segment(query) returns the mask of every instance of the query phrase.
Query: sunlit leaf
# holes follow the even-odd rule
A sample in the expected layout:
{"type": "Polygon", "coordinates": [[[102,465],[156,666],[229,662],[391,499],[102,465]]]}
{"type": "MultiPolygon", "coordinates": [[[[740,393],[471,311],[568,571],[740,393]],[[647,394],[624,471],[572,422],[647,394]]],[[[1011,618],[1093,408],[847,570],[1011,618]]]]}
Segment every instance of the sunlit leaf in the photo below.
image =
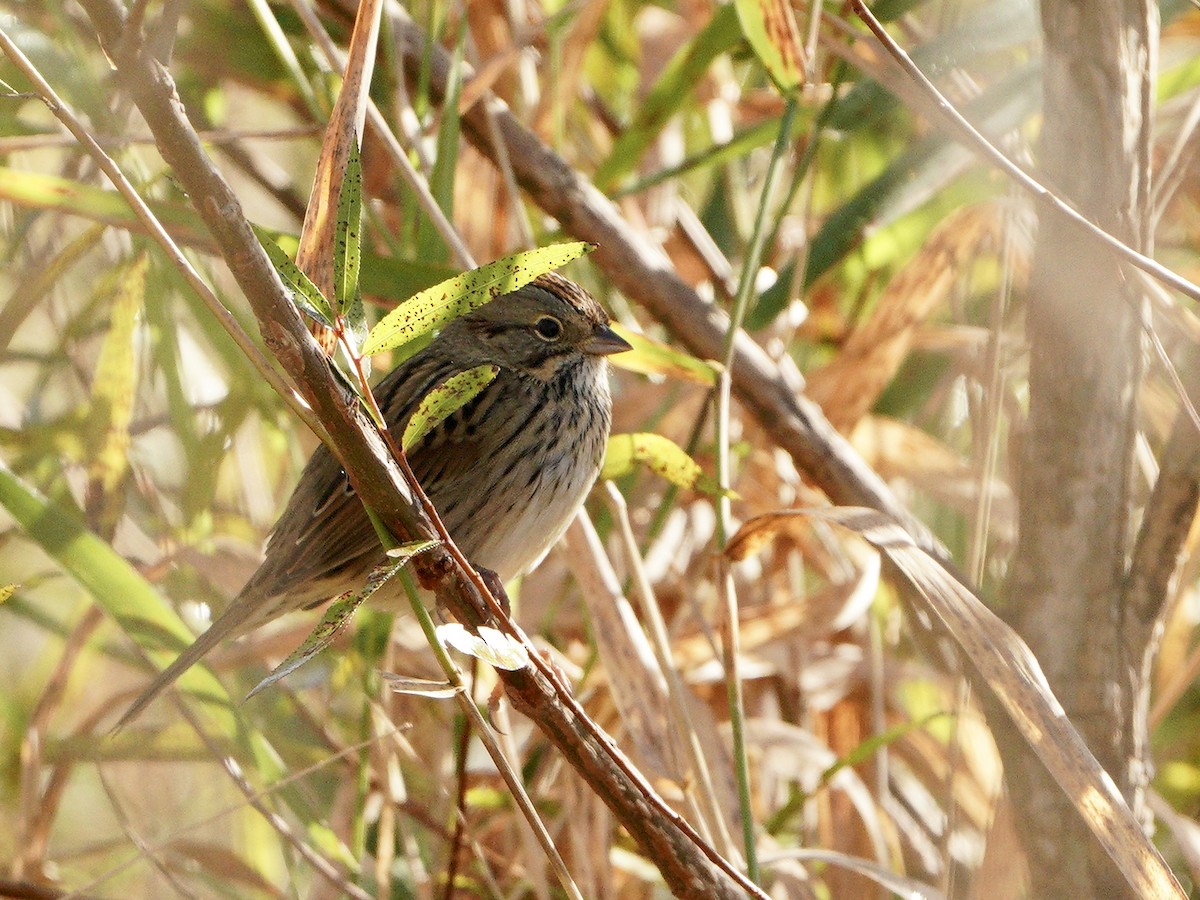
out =
{"type": "Polygon", "coordinates": [[[423,399],[406,426],[401,443],[404,450],[410,449],[448,417],[480,393],[498,374],[499,369],[496,365],[485,364],[454,375],[428,393],[423,399]]]}
{"type": "Polygon", "coordinates": [[[20,586],[17,584],[6,584],[4,585],[0,585],[0,605],[4,604],[13,596],[20,586]]]}
{"type": "Polygon", "coordinates": [[[705,474],[699,465],[681,448],[671,440],[658,434],[645,432],[613,435],[609,439],[600,476],[603,480],[620,477],[631,472],[636,464],[641,464],[673,484],[686,489],[693,489],[712,495],[718,494],[720,490],[716,480],[705,474]]]}
{"type": "Polygon", "coordinates": [[[572,242],[514,254],[460,275],[417,294],[388,314],[372,329],[362,347],[365,356],[397,348],[483,305],[496,297],[514,291],[544,274],[591,251],[595,246],[586,242],[572,242]]]}
{"type": "Polygon", "coordinates": [[[102,343],[93,379],[88,430],[93,454],[88,470],[87,507],[101,531],[106,532],[115,526],[122,505],[114,493],[128,471],[129,427],[133,414],[136,373],[134,346],[134,333],[138,312],[144,301],[149,258],[141,253],[120,273],[117,288],[110,307],[109,328],[102,343]]]}
{"type": "Polygon", "coordinates": [[[679,349],[631,331],[615,323],[612,328],[632,346],[633,350],[614,355],[611,360],[613,365],[624,370],[644,374],[659,375],[711,386],[716,384],[719,362],[701,360],[679,349]]]}
{"type": "MultiPolygon", "coordinates": [[[[118,226],[141,234],[145,229],[119,193],[58,176],[19,170],[0,166],[0,199],[27,208],[52,210],[118,226]]],[[[214,242],[195,211],[182,204],[151,202],[150,207],[159,220],[178,241],[193,246],[214,248],[214,242]]]]}
{"type": "Polygon", "coordinates": [[[444,644],[483,661],[497,668],[511,671],[526,668],[529,664],[528,652],[522,643],[496,629],[486,626],[480,626],[477,633],[472,633],[459,623],[448,623],[437,627],[438,637],[444,644]]]}

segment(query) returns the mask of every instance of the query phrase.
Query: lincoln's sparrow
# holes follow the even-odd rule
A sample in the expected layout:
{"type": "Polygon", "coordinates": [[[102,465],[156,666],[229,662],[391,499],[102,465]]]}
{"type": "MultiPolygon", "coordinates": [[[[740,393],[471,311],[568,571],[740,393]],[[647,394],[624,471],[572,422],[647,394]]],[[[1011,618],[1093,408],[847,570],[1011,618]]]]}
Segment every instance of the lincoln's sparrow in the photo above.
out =
{"type": "MultiPolygon", "coordinates": [[[[411,467],[458,546],[474,564],[507,579],[530,569],[559,537],[597,476],[610,427],[611,405],[605,356],[631,349],[609,326],[608,314],[584,290],[565,278],[549,273],[447,325],[429,345],[383,379],[374,392],[396,440],[423,397],[448,377],[479,365],[495,364],[500,372],[483,391],[426,435],[409,453],[411,467]]],[[[372,568],[386,560],[377,537],[349,481],[330,452],[323,445],[314,452],[268,542],[265,560],[225,611],[139,698],[121,720],[127,721],[224,638],[246,632],[285,613],[361,587],[372,568]]]]}

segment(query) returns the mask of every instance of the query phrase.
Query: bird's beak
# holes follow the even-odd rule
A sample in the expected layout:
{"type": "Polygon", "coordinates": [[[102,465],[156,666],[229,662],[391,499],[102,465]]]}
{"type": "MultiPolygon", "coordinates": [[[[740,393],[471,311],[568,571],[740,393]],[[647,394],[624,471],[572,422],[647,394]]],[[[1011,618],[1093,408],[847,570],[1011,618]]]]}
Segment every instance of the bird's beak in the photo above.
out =
{"type": "Polygon", "coordinates": [[[628,351],[633,349],[631,345],[610,327],[605,325],[595,327],[592,334],[583,344],[582,348],[585,353],[598,356],[605,356],[628,351]]]}

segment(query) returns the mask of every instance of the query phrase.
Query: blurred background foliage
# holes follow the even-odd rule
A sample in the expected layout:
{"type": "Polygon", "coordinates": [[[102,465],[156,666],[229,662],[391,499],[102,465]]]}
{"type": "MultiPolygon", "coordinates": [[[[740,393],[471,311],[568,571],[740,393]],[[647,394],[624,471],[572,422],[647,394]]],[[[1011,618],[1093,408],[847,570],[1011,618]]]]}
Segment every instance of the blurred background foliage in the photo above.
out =
{"type": "MultiPolygon", "coordinates": [[[[168,700],[115,738],[105,732],[146,678],[127,638],[97,607],[79,572],[104,570],[106,543],[196,629],[228,600],[258,563],[261,544],[314,444],[144,235],[103,177],[35,99],[0,96],[0,457],[11,473],[103,539],[74,558],[75,571],[7,518],[0,518],[0,585],[16,585],[0,613],[0,859],[9,877],[96,896],[341,896],[353,887],[375,897],[441,896],[452,846],[464,895],[551,895],[545,868],[485,756],[461,749],[454,706],[381,688],[376,670],[437,677],[419,633],[381,613],[364,613],[340,644],[240,710],[267,743],[247,753],[235,779],[168,700]],[[454,841],[459,803],[467,842],[454,841]]],[[[745,325],[922,520],[938,534],[987,598],[1002,584],[1015,538],[1011,455],[1026,405],[1023,305],[1035,220],[1027,198],[930,123],[928,104],[899,73],[848,37],[860,29],[844,7],[796,8],[807,68],[781,186],[766,208],[769,242],[745,325]]],[[[763,855],[802,847],[830,852],[816,861],[781,860],[768,870],[778,896],[863,897],[881,889],[832,861],[834,851],[953,896],[1020,896],[1023,863],[992,737],[971,691],[915,647],[891,589],[862,549],[843,535],[811,525],[778,536],[761,555],[737,566],[755,822],[763,855]]],[[[714,304],[730,304],[785,102],[750,49],[733,8],[702,1],[408,3],[409,14],[481,74],[460,87],[463,102],[489,87],[547,142],[614,200],[623,216],[714,304]]],[[[147,7],[192,118],[256,224],[297,234],[335,82],[293,5],[195,0],[147,7]]],[[[899,0],[874,6],[912,56],[977,126],[1023,164],[1034,156],[1041,103],[1037,12],[1031,2],[899,0]]],[[[716,780],[717,805],[734,817],[725,698],[709,632],[715,594],[713,501],[640,472],[618,482],[716,780]]],[[[101,139],[248,330],[256,333],[248,311],[73,3],[0,1],[0,24],[101,139]]],[[[563,238],[556,223],[508,190],[504,177],[459,137],[458,118],[403,81],[386,15],[373,95],[478,260],[563,238]]],[[[673,801],[685,793],[645,735],[611,659],[599,658],[572,551],[558,550],[514,592],[520,620],[542,636],[588,708],[673,801]]],[[[1156,143],[1156,256],[1196,281],[1200,188],[1194,161],[1200,90],[1200,13],[1182,1],[1163,3],[1156,143]]],[[[1197,616],[1195,545],[1190,543],[1156,673],[1155,738],[1161,848],[1182,872],[1200,801],[1200,695],[1191,685],[1197,616]]],[[[528,724],[499,715],[507,742],[586,896],[655,896],[655,872],[528,724]]],[[[427,216],[368,137],[365,293],[380,311],[456,271],[427,216]]],[[[616,372],[616,431],[664,433],[714,472],[709,387],[690,379],[616,372]]],[[[789,457],[734,407],[736,518],[821,501],[789,457]]],[[[216,653],[211,665],[239,697],[308,633],[302,618],[216,653]]],[[[1139,503],[1179,402],[1164,373],[1151,367],[1142,386],[1139,503]]],[[[583,261],[569,268],[629,329],[672,340],[583,261]]],[[[630,576],[611,507],[598,489],[588,505],[622,580],[630,576]]],[[[336,41],[346,38],[350,9],[332,2],[317,9],[336,41]]],[[[0,77],[19,92],[22,78],[4,63],[0,77]]]]}

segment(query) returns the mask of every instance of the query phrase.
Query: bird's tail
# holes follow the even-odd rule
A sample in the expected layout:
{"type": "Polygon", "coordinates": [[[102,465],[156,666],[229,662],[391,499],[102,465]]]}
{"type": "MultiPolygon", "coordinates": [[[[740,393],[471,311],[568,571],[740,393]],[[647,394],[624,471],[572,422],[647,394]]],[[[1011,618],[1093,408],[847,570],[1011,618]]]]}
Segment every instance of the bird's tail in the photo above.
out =
{"type": "Polygon", "coordinates": [[[139,696],[117,723],[113,730],[119,730],[132,721],[156,698],[182,675],[225,639],[247,631],[247,622],[256,611],[255,604],[245,602],[244,598],[240,597],[233,601],[208,629],[204,632],[165,669],[151,683],[139,696]]]}

